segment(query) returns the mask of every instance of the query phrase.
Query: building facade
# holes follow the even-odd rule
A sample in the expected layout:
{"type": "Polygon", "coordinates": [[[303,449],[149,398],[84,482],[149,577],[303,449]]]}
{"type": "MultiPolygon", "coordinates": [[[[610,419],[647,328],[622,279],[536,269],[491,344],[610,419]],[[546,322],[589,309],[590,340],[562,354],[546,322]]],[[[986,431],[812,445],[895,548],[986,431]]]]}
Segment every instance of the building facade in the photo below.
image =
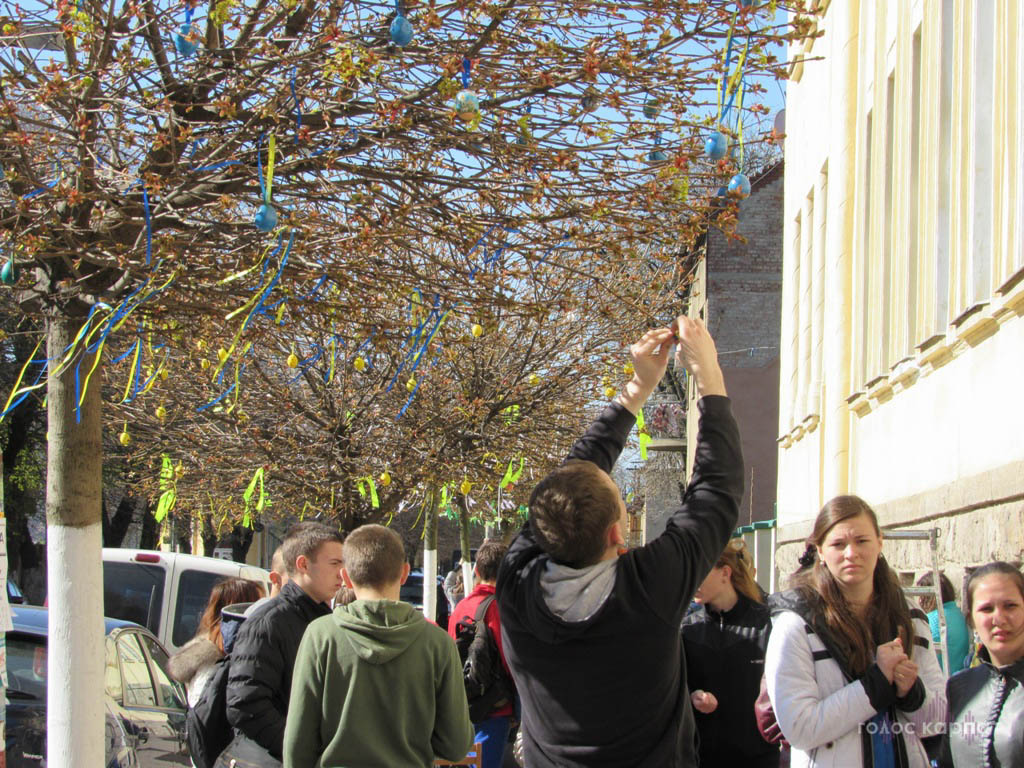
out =
{"type": "MultiPolygon", "coordinates": [[[[792,570],[817,511],[833,495],[850,492],[864,497],[879,513],[883,528],[940,528],[940,556],[955,584],[966,569],[996,558],[1019,562],[1024,544],[1024,386],[1024,101],[1024,8],[1012,0],[816,0],[816,36],[789,53],[794,65],[788,88],[780,394],[777,560],[781,572],[792,570]]],[[[907,576],[929,564],[923,544],[895,542],[884,547],[889,561],[907,576]]]]}

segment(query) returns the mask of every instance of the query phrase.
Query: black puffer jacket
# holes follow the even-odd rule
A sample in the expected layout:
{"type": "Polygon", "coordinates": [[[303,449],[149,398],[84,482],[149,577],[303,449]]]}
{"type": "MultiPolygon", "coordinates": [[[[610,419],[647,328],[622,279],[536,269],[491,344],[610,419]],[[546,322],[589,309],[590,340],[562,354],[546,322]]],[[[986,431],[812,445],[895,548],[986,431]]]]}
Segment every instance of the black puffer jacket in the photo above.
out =
{"type": "Polygon", "coordinates": [[[949,709],[949,721],[941,766],[945,768],[1016,766],[1024,765],[1024,659],[1003,667],[993,666],[984,647],[979,655],[983,663],[954,675],[947,681],[947,694],[949,709]]]}
{"type": "Polygon", "coordinates": [[[331,613],[327,605],[315,601],[293,582],[288,582],[277,596],[258,606],[240,627],[232,649],[227,694],[227,718],[234,728],[263,747],[276,759],[281,760],[286,715],[294,664],[300,642],[307,626],[312,620],[331,613]]]}
{"type": "Polygon", "coordinates": [[[720,613],[702,605],[683,620],[682,635],[690,691],[702,690],[712,693],[718,701],[717,709],[708,715],[695,711],[700,766],[778,766],[779,746],[767,743],[759,734],[754,713],[754,703],[759,693],[764,667],[764,658],[771,629],[770,613],[767,607],[738,593],[738,601],[731,610],[720,613]]]}

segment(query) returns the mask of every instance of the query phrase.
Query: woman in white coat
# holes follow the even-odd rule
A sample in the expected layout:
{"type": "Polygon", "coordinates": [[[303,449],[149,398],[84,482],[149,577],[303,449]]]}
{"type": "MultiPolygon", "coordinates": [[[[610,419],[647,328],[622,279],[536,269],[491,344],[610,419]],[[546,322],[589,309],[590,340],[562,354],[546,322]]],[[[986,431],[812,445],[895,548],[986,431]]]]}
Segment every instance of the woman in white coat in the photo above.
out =
{"type": "Polygon", "coordinates": [[[765,658],[766,685],[779,726],[792,749],[792,766],[835,766],[845,768],[926,768],[929,764],[920,738],[941,733],[946,710],[945,681],[931,645],[931,635],[925,615],[905,599],[896,576],[881,555],[882,537],[875,513],[857,496],[839,496],[827,503],[818,515],[807,548],[816,553],[818,562],[798,575],[794,589],[772,597],[773,627],[765,658]]]}

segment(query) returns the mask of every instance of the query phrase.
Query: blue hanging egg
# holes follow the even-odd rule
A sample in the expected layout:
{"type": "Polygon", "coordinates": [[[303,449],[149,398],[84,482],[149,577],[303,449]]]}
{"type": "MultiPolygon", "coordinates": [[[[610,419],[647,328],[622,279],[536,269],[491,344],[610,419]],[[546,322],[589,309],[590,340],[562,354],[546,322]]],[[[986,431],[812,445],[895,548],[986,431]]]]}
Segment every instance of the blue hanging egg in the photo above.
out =
{"type": "Polygon", "coordinates": [[[660,101],[656,100],[650,100],[645,103],[643,107],[643,113],[646,118],[652,120],[656,118],[660,112],[660,101]]]}
{"type": "Polygon", "coordinates": [[[180,55],[187,58],[191,56],[198,50],[199,46],[198,36],[192,25],[185,23],[180,28],[179,32],[175,35],[174,40],[175,48],[180,55]],[[191,35],[194,39],[189,39],[191,35]]]}
{"type": "Polygon", "coordinates": [[[737,173],[730,181],[728,187],[728,194],[733,197],[743,199],[749,196],[751,192],[751,185],[747,176],[742,173],[737,173]]]}
{"type": "Polygon", "coordinates": [[[729,144],[728,138],[720,132],[716,131],[711,134],[706,141],[704,150],[706,155],[713,160],[720,160],[725,156],[728,150],[729,144]]]}
{"type": "Polygon", "coordinates": [[[479,114],[480,110],[479,100],[476,94],[470,90],[466,89],[461,91],[456,95],[455,104],[455,109],[459,117],[465,121],[471,121],[479,114]]]}
{"type": "Polygon", "coordinates": [[[586,92],[581,98],[581,108],[585,111],[589,111],[593,109],[597,106],[597,94],[592,92],[586,92]]]}
{"type": "Polygon", "coordinates": [[[12,258],[5,263],[0,271],[0,282],[7,285],[12,285],[18,280],[18,271],[12,258]]]}
{"type": "Polygon", "coordinates": [[[648,161],[651,163],[662,163],[667,161],[667,156],[665,152],[659,149],[657,149],[650,152],[648,156],[648,161]]]}
{"type": "Polygon", "coordinates": [[[276,212],[272,206],[268,204],[262,204],[254,219],[255,226],[262,232],[269,232],[274,229],[277,224],[277,216],[276,212]]]}
{"type": "Polygon", "coordinates": [[[413,27],[403,15],[397,15],[390,25],[390,36],[392,41],[399,46],[404,46],[410,43],[413,37],[413,27]]]}

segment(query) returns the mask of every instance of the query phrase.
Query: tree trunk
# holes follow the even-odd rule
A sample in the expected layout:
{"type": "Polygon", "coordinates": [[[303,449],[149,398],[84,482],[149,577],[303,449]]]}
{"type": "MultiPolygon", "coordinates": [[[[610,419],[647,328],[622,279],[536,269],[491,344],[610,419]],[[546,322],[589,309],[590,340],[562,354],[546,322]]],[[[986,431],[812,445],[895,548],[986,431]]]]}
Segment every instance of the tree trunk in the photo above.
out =
{"type": "Polygon", "coordinates": [[[139,548],[145,550],[152,550],[158,548],[160,529],[152,512],[152,503],[148,499],[142,512],[142,521],[140,536],[139,548]]]}
{"type": "Polygon", "coordinates": [[[253,539],[254,533],[253,529],[239,525],[236,525],[233,531],[231,539],[232,553],[232,559],[236,562],[242,563],[246,562],[246,558],[253,539]]]}
{"type": "Polygon", "coordinates": [[[470,519],[465,496],[460,493],[456,497],[460,534],[461,564],[464,586],[464,594],[468,596],[474,587],[473,569],[470,539],[470,519]]]}
{"type": "Polygon", "coordinates": [[[102,442],[101,399],[102,370],[97,365],[80,405],[80,421],[76,422],[76,366],[80,366],[79,380],[83,382],[95,359],[82,350],[62,372],[56,369],[74,339],[81,322],[56,312],[47,319],[47,351],[50,367],[48,382],[48,442],[46,503],[49,604],[47,735],[47,765],[56,768],[104,764],[104,716],[103,697],[104,641],[101,541],[102,442]]]}
{"type": "Polygon", "coordinates": [[[423,512],[425,517],[424,528],[423,598],[422,609],[424,616],[432,621],[436,620],[437,596],[436,580],[438,563],[437,557],[438,521],[437,488],[432,484],[428,487],[423,504],[423,512]]]}
{"type": "Polygon", "coordinates": [[[102,534],[104,547],[121,547],[125,537],[135,515],[136,507],[136,498],[125,493],[121,498],[113,515],[108,519],[107,515],[106,502],[103,502],[103,525],[102,534]]]}

